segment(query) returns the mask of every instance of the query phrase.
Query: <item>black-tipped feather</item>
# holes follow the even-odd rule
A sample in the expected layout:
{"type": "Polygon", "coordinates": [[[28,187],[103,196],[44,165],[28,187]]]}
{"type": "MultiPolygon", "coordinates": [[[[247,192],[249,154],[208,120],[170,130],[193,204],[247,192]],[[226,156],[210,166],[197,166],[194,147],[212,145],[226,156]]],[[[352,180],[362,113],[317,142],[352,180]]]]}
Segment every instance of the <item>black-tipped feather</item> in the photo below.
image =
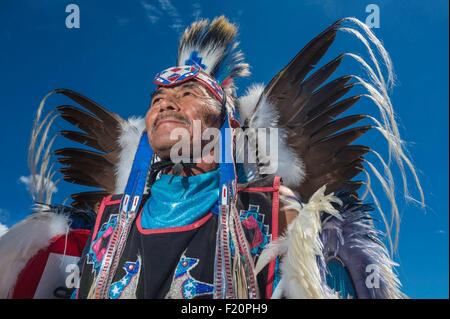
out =
{"type": "MultiPolygon", "coordinates": [[[[315,68],[333,43],[342,20],[339,20],[320,34],[306,45],[287,66],[274,76],[261,95],[274,106],[279,116],[278,127],[283,128],[287,135],[287,144],[303,162],[305,170],[305,180],[295,188],[303,199],[307,199],[319,188],[327,183],[327,192],[345,190],[356,196],[357,190],[363,183],[352,181],[363,169],[364,156],[370,149],[360,145],[351,145],[351,143],[369,130],[371,126],[364,126],[352,127],[358,122],[364,119],[366,115],[351,115],[341,118],[337,117],[349,109],[360,99],[360,95],[345,97],[356,84],[352,83],[353,75],[345,75],[329,80],[340,65],[345,55],[341,54],[319,68],[315,68]]],[[[255,109],[256,115],[259,109],[259,102],[255,109]]]]}
{"type": "Polygon", "coordinates": [[[72,207],[95,209],[103,197],[115,191],[115,168],[118,161],[118,156],[120,149],[118,142],[121,131],[121,125],[125,121],[115,113],[110,112],[95,102],[74,91],[63,89],[57,89],[56,92],[64,95],[81,106],[61,105],[57,109],[62,118],[81,131],[62,130],[60,134],[70,140],[92,148],[96,151],[78,148],[63,148],[55,151],[58,162],[62,164],[61,172],[65,181],[85,186],[100,188],[101,190],[72,194],[72,207]]]}
{"type": "Polygon", "coordinates": [[[108,111],[101,106],[95,102],[84,96],[78,93],[68,89],[57,89],[56,92],[64,95],[70,98],[91,112],[104,122],[105,125],[114,125],[123,121],[117,114],[108,111]]]}
{"type": "Polygon", "coordinates": [[[101,146],[98,143],[97,139],[85,133],[80,132],[63,130],[64,131],[60,131],[60,134],[64,137],[75,142],[77,142],[81,144],[89,146],[96,149],[103,150],[101,146]]]}
{"type": "Polygon", "coordinates": [[[340,130],[350,126],[354,124],[367,117],[366,115],[352,115],[332,121],[313,132],[311,136],[312,138],[312,143],[318,140],[331,135],[339,131],[340,130]]]}
{"type": "Polygon", "coordinates": [[[100,191],[96,191],[92,192],[85,192],[73,194],[72,193],[71,197],[73,201],[71,204],[73,207],[84,209],[89,208],[91,208],[95,210],[103,198],[109,194],[108,192],[100,191]]]}

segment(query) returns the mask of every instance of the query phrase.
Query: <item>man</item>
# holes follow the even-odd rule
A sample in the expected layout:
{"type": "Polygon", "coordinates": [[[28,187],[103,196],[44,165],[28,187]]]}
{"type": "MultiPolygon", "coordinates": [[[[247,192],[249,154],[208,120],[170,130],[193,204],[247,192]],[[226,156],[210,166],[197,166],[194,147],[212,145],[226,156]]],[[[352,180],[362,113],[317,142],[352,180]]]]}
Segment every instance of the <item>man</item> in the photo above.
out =
{"type": "MultiPolygon", "coordinates": [[[[73,208],[64,207],[62,215],[74,221],[87,220],[87,212],[96,211],[96,223],[72,224],[70,232],[84,227],[91,231],[81,257],[81,282],[71,296],[80,298],[401,298],[400,285],[393,269],[394,265],[371,220],[372,206],[361,202],[368,193],[378,202],[368,182],[364,194],[357,192],[364,183],[352,180],[368,166],[384,187],[393,205],[393,221],[397,216],[395,200],[392,196],[394,182],[387,165],[384,178],[364,156],[371,148],[350,143],[374,127],[383,133],[389,145],[389,150],[403,172],[405,157],[387,90],[391,77],[390,58],[372,32],[357,20],[349,18],[336,22],[311,41],[298,55],[265,86],[254,86],[238,99],[234,79],[250,74],[235,40],[237,29],[225,17],[194,22],[184,33],[179,45],[177,65],[157,74],[153,82],[157,85],[145,118],[125,120],[78,93],[64,89],[54,90],[41,102],[32,136],[32,151],[38,136],[52,125],[49,117],[41,118],[42,108],[50,94],[62,94],[83,107],[65,106],[56,108],[62,117],[83,131],[63,131],[62,136],[97,150],[66,148],[56,151],[65,181],[101,188],[101,190],[73,194],[73,208]],[[316,67],[341,29],[361,37],[364,32],[376,71],[355,54],[342,54],[320,67],[316,67]],[[364,96],[370,98],[382,113],[382,121],[374,120],[375,126],[354,124],[369,116],[357,115],[336,118],[364,96]],[[372,82],[348,74],[327,82],[346,56],[355,59],[366,69],[372,82]],[[389,75],[386,82],[370,46],[371,42],[379,49],[389,75]],[[367,89],[367,94],[346,96],[357,83],[367,89]],[[366,272],[370,264],[376,273],[366,272]]],[[[30,266],[31,260],[8,278],[12,278],[0,288],[0,295],[17,296],[17,286],[23,286],[23,275],[30,266]]],[[[13,227],[0,241],[0,253],[16,261],[19,256],[7,248],[15,232],[13,227]]],[[[28,219],[21,224],[31,229],[44,212],[38,210],[33,219],[28,219]]],[[[56,206],[45,206],[48,211],[61,218],[56,206]]],[[[48,165],[41,165],[40,176],[49,175],[48,165]]],[[[1,269],[10,269],[6,262],[1,269]]]]}
{"type": "MultiPolygon", "coordinates": [[[[241,213],[242,230],[233,233],[237,237],[245,234],[247,241],[234,241],[230,238],[218,239],[221,234],[220,228],[235,225],[226,221],[222,224],[220,218],[225,211],[220,212],[218,206],[221,180],[219,162],[210,159],[215,159],[214,148],[205,154],[203,141],[195,141],[195,125],[199,125],[201,136],[208,128],[220,129],[227,120],[225,113],[225,99],[212,87],[193,76],[191,80],[179,80],[158,88],[152,95],[151,105],[145,118],[146,130],[144,135],[159,160],[152,168],[150,175],[159,174],[157,179],[150,177],[149,197],[143,201],[141,210],[136,210],[136,220],[128,232],[122,233],[115,240],[112,228],[117,227],[121,206],[120,197],[112,197],[103,201],[97,214],[99,230],[94,226],[91,246],[84,265],[80,289],[76,293],[76,298],[164,298],[259,297],[260,290],[270,298],[273,291],[273,279],[269,282],[268,275],[275,277],[275,268],[263,271],[258,279],[245,274],[246,270],[228,263],[249,262],[239,254],[250,256],[252,263],[270,239],[284,232],[283,228],[273,229],[275,225],[286,225],[285,215],[272,208],[279,205],[277,199],[252,199],[251,204],[256,210],[249,211],[251,219],[245,219],[241,213]],[[181,141],[172,135],[177,129],[186,133],[189,152],[178,166],[177,172],[173,161],[174,147],[181,141]],[[104,242],[124,239],[124,246],[115,264],[113,256],[108,261],[108,248],[104,242]],[[230,251],[224,251],[225,259],[222,265],[216,256],[225,246],[230,246],[230,251]],[[194,149],[196,144],[200,145],[201,158],[196,158],[194,149]],[[224,276],[215,269],[223,268],[224,276]],[[158,170],[154,166],[162,164],[158,170]],[[231,272],[243,272],[238,275],[231,272]],[[119,265],[115,270],[110,268],[119,265]],[[249,283],[250,289],[244,286],[249,283]],[[223,287],[221,292],[217,287],[223,287]]],[[[269,186],[272,198],[279,192],[279,179],[259,181],[260,186],[269,186]]],[[[226,211],[225,220],[234,213],[226,211]]],[[[192,72],[192,68],[187,66],[188,72],[192,72]]],[[[176,72],[182,71],[177,67],[176,72]]],[[[240,202],[239,207],[245,206],[240,202]]],[[[225,237],[231,236],[226,232],[225,237]]],[[[291,215],[296,212],[287,212],[291,215]]]]}

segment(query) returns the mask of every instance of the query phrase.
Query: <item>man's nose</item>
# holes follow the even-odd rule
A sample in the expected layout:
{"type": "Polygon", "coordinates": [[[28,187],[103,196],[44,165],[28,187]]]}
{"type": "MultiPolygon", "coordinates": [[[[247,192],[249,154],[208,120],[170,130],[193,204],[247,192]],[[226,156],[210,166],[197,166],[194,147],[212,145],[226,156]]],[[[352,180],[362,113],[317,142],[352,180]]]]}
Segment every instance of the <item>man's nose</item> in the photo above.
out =
{"type": "Polygon", "coordinates": [[[164,98],[160,103],[160,112],[169,111],[178,111],[179,109],[178,105],[177,104],[174,100],[173,98],[164,98]]]}

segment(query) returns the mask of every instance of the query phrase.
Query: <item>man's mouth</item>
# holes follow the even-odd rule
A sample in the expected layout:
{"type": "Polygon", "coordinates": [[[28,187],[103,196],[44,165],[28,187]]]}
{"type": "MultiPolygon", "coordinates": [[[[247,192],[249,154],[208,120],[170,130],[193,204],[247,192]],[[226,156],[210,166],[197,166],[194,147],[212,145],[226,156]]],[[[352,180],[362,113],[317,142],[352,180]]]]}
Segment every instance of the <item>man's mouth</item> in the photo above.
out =
{"type": "Polygon", "coordinates": [[[188,125],[191,123],[184,118],[173,116],[167,116],[156,120],[155,125],[154,123],[153,129],[156,130],[160,125],[165,124],[173,123],[176,124],[188,125]]]}

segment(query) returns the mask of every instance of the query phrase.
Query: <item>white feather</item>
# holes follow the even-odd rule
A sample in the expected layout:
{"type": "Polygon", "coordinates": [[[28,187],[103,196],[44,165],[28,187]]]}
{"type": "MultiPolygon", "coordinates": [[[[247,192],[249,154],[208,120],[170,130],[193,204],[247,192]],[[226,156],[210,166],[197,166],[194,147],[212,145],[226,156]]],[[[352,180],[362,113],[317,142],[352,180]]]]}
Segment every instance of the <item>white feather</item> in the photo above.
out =
{"type": "Polygon", "coordinates": [[[49,246],[51,239],[56,236],[66,234],[69,227],[69,221],[67,217],[48,212],[36,212],[12,227],[0,238],[0,267],[1,271],[0,280],[0,298],[8,298],[12,295],[18,276],[30,259],[34,256],[41,250],[49,246]]]}
{"type": "Polygon", "coordinates": [[[206,72],[211,72],[222,59],[224,52],[224,48],[213,44],[212,45],[206,46],[200,49],[196,46],[190,46],[188,45],[183,48],[179,55],[178,61],[178,65],[184,65],[185,61],[189,59],[193,51],[198,51],[198,55],[202,57],[202,62],[206,67],[204,68],[206,72]]]}
{"type": "Polygon", "coordinates": [[[122,194],[125,189],[131,169],[136,151],[140,140],[141,135],[145,128],[145,122],[144,118],[140,117],[133,117],[122,123],[122,133],[119,139],[119,144],[121,147],[121,149],[119,157],[119,161],[116,165],[116,177],[115,194],[122,194]]]}
{"type": "Polygon", "coordinates": [[[39,104],[33,124],[28,152],[28,166],[30,170],[30,176],[24,178],[33,201],[50,204],[53,194],[56,190],[56,185],[60,180],[54,182],[53,178],[56,173],[53,169],[54,164],[52,160],[52,156],[53,152],[52,148],[57,136],[50,137],[52,126],[58,116],[53,110],[43,117],[43,109],[48,98],[57,91],[53,90],[47,94],[39,104]]]}
{"type": "Polygon", "coordinates": [[[281,299],[283,297],[283,293],[282,288],[284,285],[284,280],[282,279],[280,279],[280,281],[276,288],[275,289],[272,295],[271,299],[281,299]]]}
{"type": "MultiPolygon", "coordinates": [[[[342,20],[345,26],[338,29],[355,37],[364,45],[370,58],[369,62],[374,66],[374,69],[358,55],[351,53],[344,54],[350,57],[359,63],[368,76],[368,81],[355,75],[356,83],[362,86],[367,90],[368,94],[364,95],[372,101],[380,111],[381,122],[371,116],[370,118],[375,122],[377,131],[381,132],[387,143],[388,147],[388,155],[389,159],[386,165],[384,160],[378,155],[377,158],[383,166],[384,171],[384,175],[377,174],[377,168],[369,163],[367,164],[383,188],[391,206],[392,215],[391,218],[395,225],[395,236],[391,235],[391,230],[394,225],[386,228],[390,243],[394,237],[394,243],[391,252],[395,251],[398,243],[398,237],[400,217],[398,211],[394,193],[396,187],[393,179],[387,177],[392,176],[391,169],[391,162],[392,156],[399,169],[403,184],[403,194],[406,200],[420,203],[425,208],[425,202],[424,193],[415,168],[407,153],[405,146],[405,142],[401,138],[396,119],[396,115],[388,92],[393,88],[395,80],[395,75],[392,61],[389,54],[386,50],[381,42],[367,25],[355,18],[346,18],[342,20]],[[419,201],[410,196],[408,180],[406,174],[406,167],[412,175],[421,200],[419,201]],[[379,56],[387,74],[387,81],[381,69],[381,64],[377,59],[375,52],[379,56]],[[371,49],[374,45],[375,50],[371,49]]],[[[365,193],[375,196],[369,183],[365,193]]],[[[382,216],[383,220],[386,220],[381,207],[376,205],[382,216]]],[[[377,202],[376,198],[372,199],[377,202]]],[[[370,174],[366,175],[370,178],[370,174]]]]}
{"type": "Polygon", "coordinates": [[[266,247],[261,253],[256,264],[255,269],[255,274],[257,274],[268,264],[274,259],[278,256],[284,255],[287,251],[287,242],[284,238],[280,238],[280,239],[270,242],[266,247]]]}
{"type": "Polygon", "coordinates": [[[257,264],[256,269],[259,271],[269,262],[278,255],[282,256],[280,267],[281,273],[281,279],[275,292],[273,298],[278,298],[282,296],[295,299],[328,298],[336,298],[336,295],[331,292],[323,281],[317,261],[317,257],[323,259],[322,247],[322,243],[319,236],[321,229],[321,213],[326,213],[341,218],[338,212],[332,205],[332,203],[343,204],[340,200],[332,194],[325,195],[326,186],[324,186],[313,194],[309,202],[303,206],[293,200],[282,208],[282,211],[294,209],[298,211],[298,215],[288,226],[287,233],[277,241],[273,242],[262,252],[257,264]]]}

